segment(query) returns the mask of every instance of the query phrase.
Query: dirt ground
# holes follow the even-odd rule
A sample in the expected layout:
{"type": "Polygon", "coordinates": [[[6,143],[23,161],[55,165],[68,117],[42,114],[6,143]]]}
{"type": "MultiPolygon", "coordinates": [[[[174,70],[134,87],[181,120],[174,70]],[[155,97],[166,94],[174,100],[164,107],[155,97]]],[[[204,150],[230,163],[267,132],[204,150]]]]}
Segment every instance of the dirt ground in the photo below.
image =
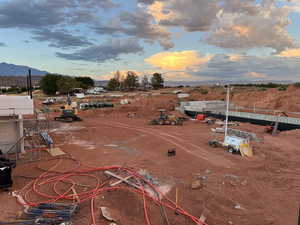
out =
{"type": "MultiPolygon", "coordinates": [[[[157,109],[162,107],[171,109],[177,104],[177,100],[172,96],[167,95],[154,98],[141,98],[132,102],[132,104],[109,109],[86,110],[79,114],[83,121],[72,123],[54,123],[50,132],[51,136],[54,140],[55,145],[77,160],[88,165],[100,167],[117,165],[137,169],[145,169],[159,180],[169,186],[166,192],[168,197],[175,201],[175,191],[177,187],[179,194],[179,205],[191,214],[199,218],[204,210],[207,215],[207,225],[223,225],[227,224],[242,225],[292,225],[297,224],[299,208],[300,184],[300,152],[299,145],[300,132],[296,130],[281,133],[275,137],[264,133],[264,127],[245,123],[241,123],[238,129],[254,132],[263,140],[259,143],[251,142],[254,149],[254,158],[245,158],[231,154],[220,148],[210,148],[207,141],[213,137],[210,126],[199,121],[190,120],[185,122],[183,126],[149,126],[148,121],[156,114],[157,109]],[[200,180],[203,187],[193,190],[190,185],[196,180],[200,180]],[[168,157],[167,150],[176,148],[176,156],[168,157]],[[136,118],[128,118],[127,114],[132,112],[136,112],[136,118]]],[[[100,216],[99,208],[104,205],[115,211],[118,216],[118,225],[138,225],[145,224],[143,209],[143,199],[139,196],[127,191],[123,190],[114,192],[108,192],[96,200],[97,224],[111,224],[100,216]]],[[[50,166],[48,161],[42,161],[18,165],[14,172],[14,183],[13,190],[18,190],[32,180],[28,177],[38,177],[42,172],[37,168],[50,166]]],[[[22,208],[10,194],[3,192],[0,196],[0,221],[14,218],[22,208]]],[[[75,225],[82,225],[91,224],[89,203],[84,203],[73,221],[75,225]]],[[[195,224],[184,217],[167,210],[170,224],[186,225],[195,224]]],[[[149,210],[152,224],[162,224],[158,207],[150,203],[149,210]]],[[[67,170],[73,167],[72,163],[60,165],[59,170],[67,170]]],[[[58,113],[50,113],[51,118],[58,113]]],[[[202,100],[203,96],[197,99],[202,100]]]]}

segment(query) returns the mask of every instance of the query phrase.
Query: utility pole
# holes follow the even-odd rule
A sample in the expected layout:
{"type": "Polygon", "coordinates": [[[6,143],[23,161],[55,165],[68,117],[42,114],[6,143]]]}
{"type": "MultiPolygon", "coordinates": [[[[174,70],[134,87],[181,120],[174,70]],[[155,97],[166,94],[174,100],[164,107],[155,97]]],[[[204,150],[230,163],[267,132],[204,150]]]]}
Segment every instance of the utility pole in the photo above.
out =
{"type": "Polygon", "coordinates": [[[225,126],[225,130],[224,143],[226,138],[227,137],[228,129],[228,120],[229,114],[228,116],[229,112],[230,98],[230,86],[228,83],[227,88],[227,95],[226,100],[227,104],[226,111],[226,117],[225,126]]]}
{"type": "Polygon", "coordinates": [[[29,82],[29,74],[27,74],[26,77],[26,85],[28,97],[30,95],[30,91],[29,82]]]}
{"type": "Polygon", "coordinates": [[[32,88],[32,82],[31,73],[31,69],[29,69],[28,73],[29,71],[28,75],[29,83],[30,97],[32,99],[33,98],[32,91],[33,91],[32,88]]]}

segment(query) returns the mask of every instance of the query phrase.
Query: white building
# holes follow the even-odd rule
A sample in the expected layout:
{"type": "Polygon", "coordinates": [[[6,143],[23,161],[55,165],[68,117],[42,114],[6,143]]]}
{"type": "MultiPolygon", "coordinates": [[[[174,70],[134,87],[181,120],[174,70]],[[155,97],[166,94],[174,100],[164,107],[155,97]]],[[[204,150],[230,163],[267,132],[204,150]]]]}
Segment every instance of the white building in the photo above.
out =
{"type": "Polygon", "coordinates": [[[33,100],[28,96],[10,96],[0,95],[0,149],[4,154],[10,150],[13,152],[24,152],[24,147],[23,126],[23,115],[31,115],[34,113],[34,109],[33,100]]]}

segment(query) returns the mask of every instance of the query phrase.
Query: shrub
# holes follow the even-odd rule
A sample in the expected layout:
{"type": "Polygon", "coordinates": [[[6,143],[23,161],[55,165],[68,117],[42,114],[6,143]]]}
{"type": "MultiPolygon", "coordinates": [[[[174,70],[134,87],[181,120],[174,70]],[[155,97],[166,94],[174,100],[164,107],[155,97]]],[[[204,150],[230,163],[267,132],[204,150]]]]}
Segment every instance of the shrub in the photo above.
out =
{"type": "Polygon", "coordinates": [[[287,87],[288,86],[282,86],[276,89],[279,91],[286,91],[287,87]]]}
{"type": "Polygon", "coordinates": [[[298,88],[300,88],[300,82],[296,82],[298,83],[294,83],[293,85],[298,88]]]}
{"type": "Polygon", "coordinates": [[[208,94],[208,90],[204,89],[200,89],[199,92],[204,95],[208,94]]]}

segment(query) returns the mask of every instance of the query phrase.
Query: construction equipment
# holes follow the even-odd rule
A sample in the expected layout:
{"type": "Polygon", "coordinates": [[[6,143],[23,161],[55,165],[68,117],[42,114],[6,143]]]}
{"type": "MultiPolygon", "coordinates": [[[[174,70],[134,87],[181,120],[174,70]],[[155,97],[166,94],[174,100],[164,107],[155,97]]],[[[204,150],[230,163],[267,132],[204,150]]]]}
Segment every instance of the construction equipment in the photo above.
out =
{"type": "Polygon", "coordinates": [[[209,141],[209,145],[215,148],[220,147],[226,148],[225,149],[229,152],[235,154],[240,154],[243,156],[253,157],[253,151],[250,145],[249,140],[244,138],[232,136],[226,136],[224,142],[221,142],[215,139],[209,141]]]}
{"type": "Polygon", "coordinates": [[[83,120],[78,116],[76,115],[74,110],[65,109],[63,110],[62,111],[62,115],[59,116],[54,118],[56,121],[64,122],[68,122],[81,121],[83,120]]]}
{"type": "Polygon", "coordinates": [[[183,125],[184,118],[178,117],[174,115],[167,114],[165,109],[160,109],[159,112],[160,112],[160,116],[159,117],[154,119],[149,122],[150,125],[183,125]]]}
{"type": "MultiPolygon", "coordinates": [[[[278,121],[275,122],[271,124],[273,125],[270,125],[266,126],[265,131],[267,133],[271,133],[269,134],[275,135],[279,133],[278,127],[279,123],[278,121]]],[[[283,111],[274,111],[274,115],[278,116],[279,117],[288,117],[288,114],[283,111]]]]}

